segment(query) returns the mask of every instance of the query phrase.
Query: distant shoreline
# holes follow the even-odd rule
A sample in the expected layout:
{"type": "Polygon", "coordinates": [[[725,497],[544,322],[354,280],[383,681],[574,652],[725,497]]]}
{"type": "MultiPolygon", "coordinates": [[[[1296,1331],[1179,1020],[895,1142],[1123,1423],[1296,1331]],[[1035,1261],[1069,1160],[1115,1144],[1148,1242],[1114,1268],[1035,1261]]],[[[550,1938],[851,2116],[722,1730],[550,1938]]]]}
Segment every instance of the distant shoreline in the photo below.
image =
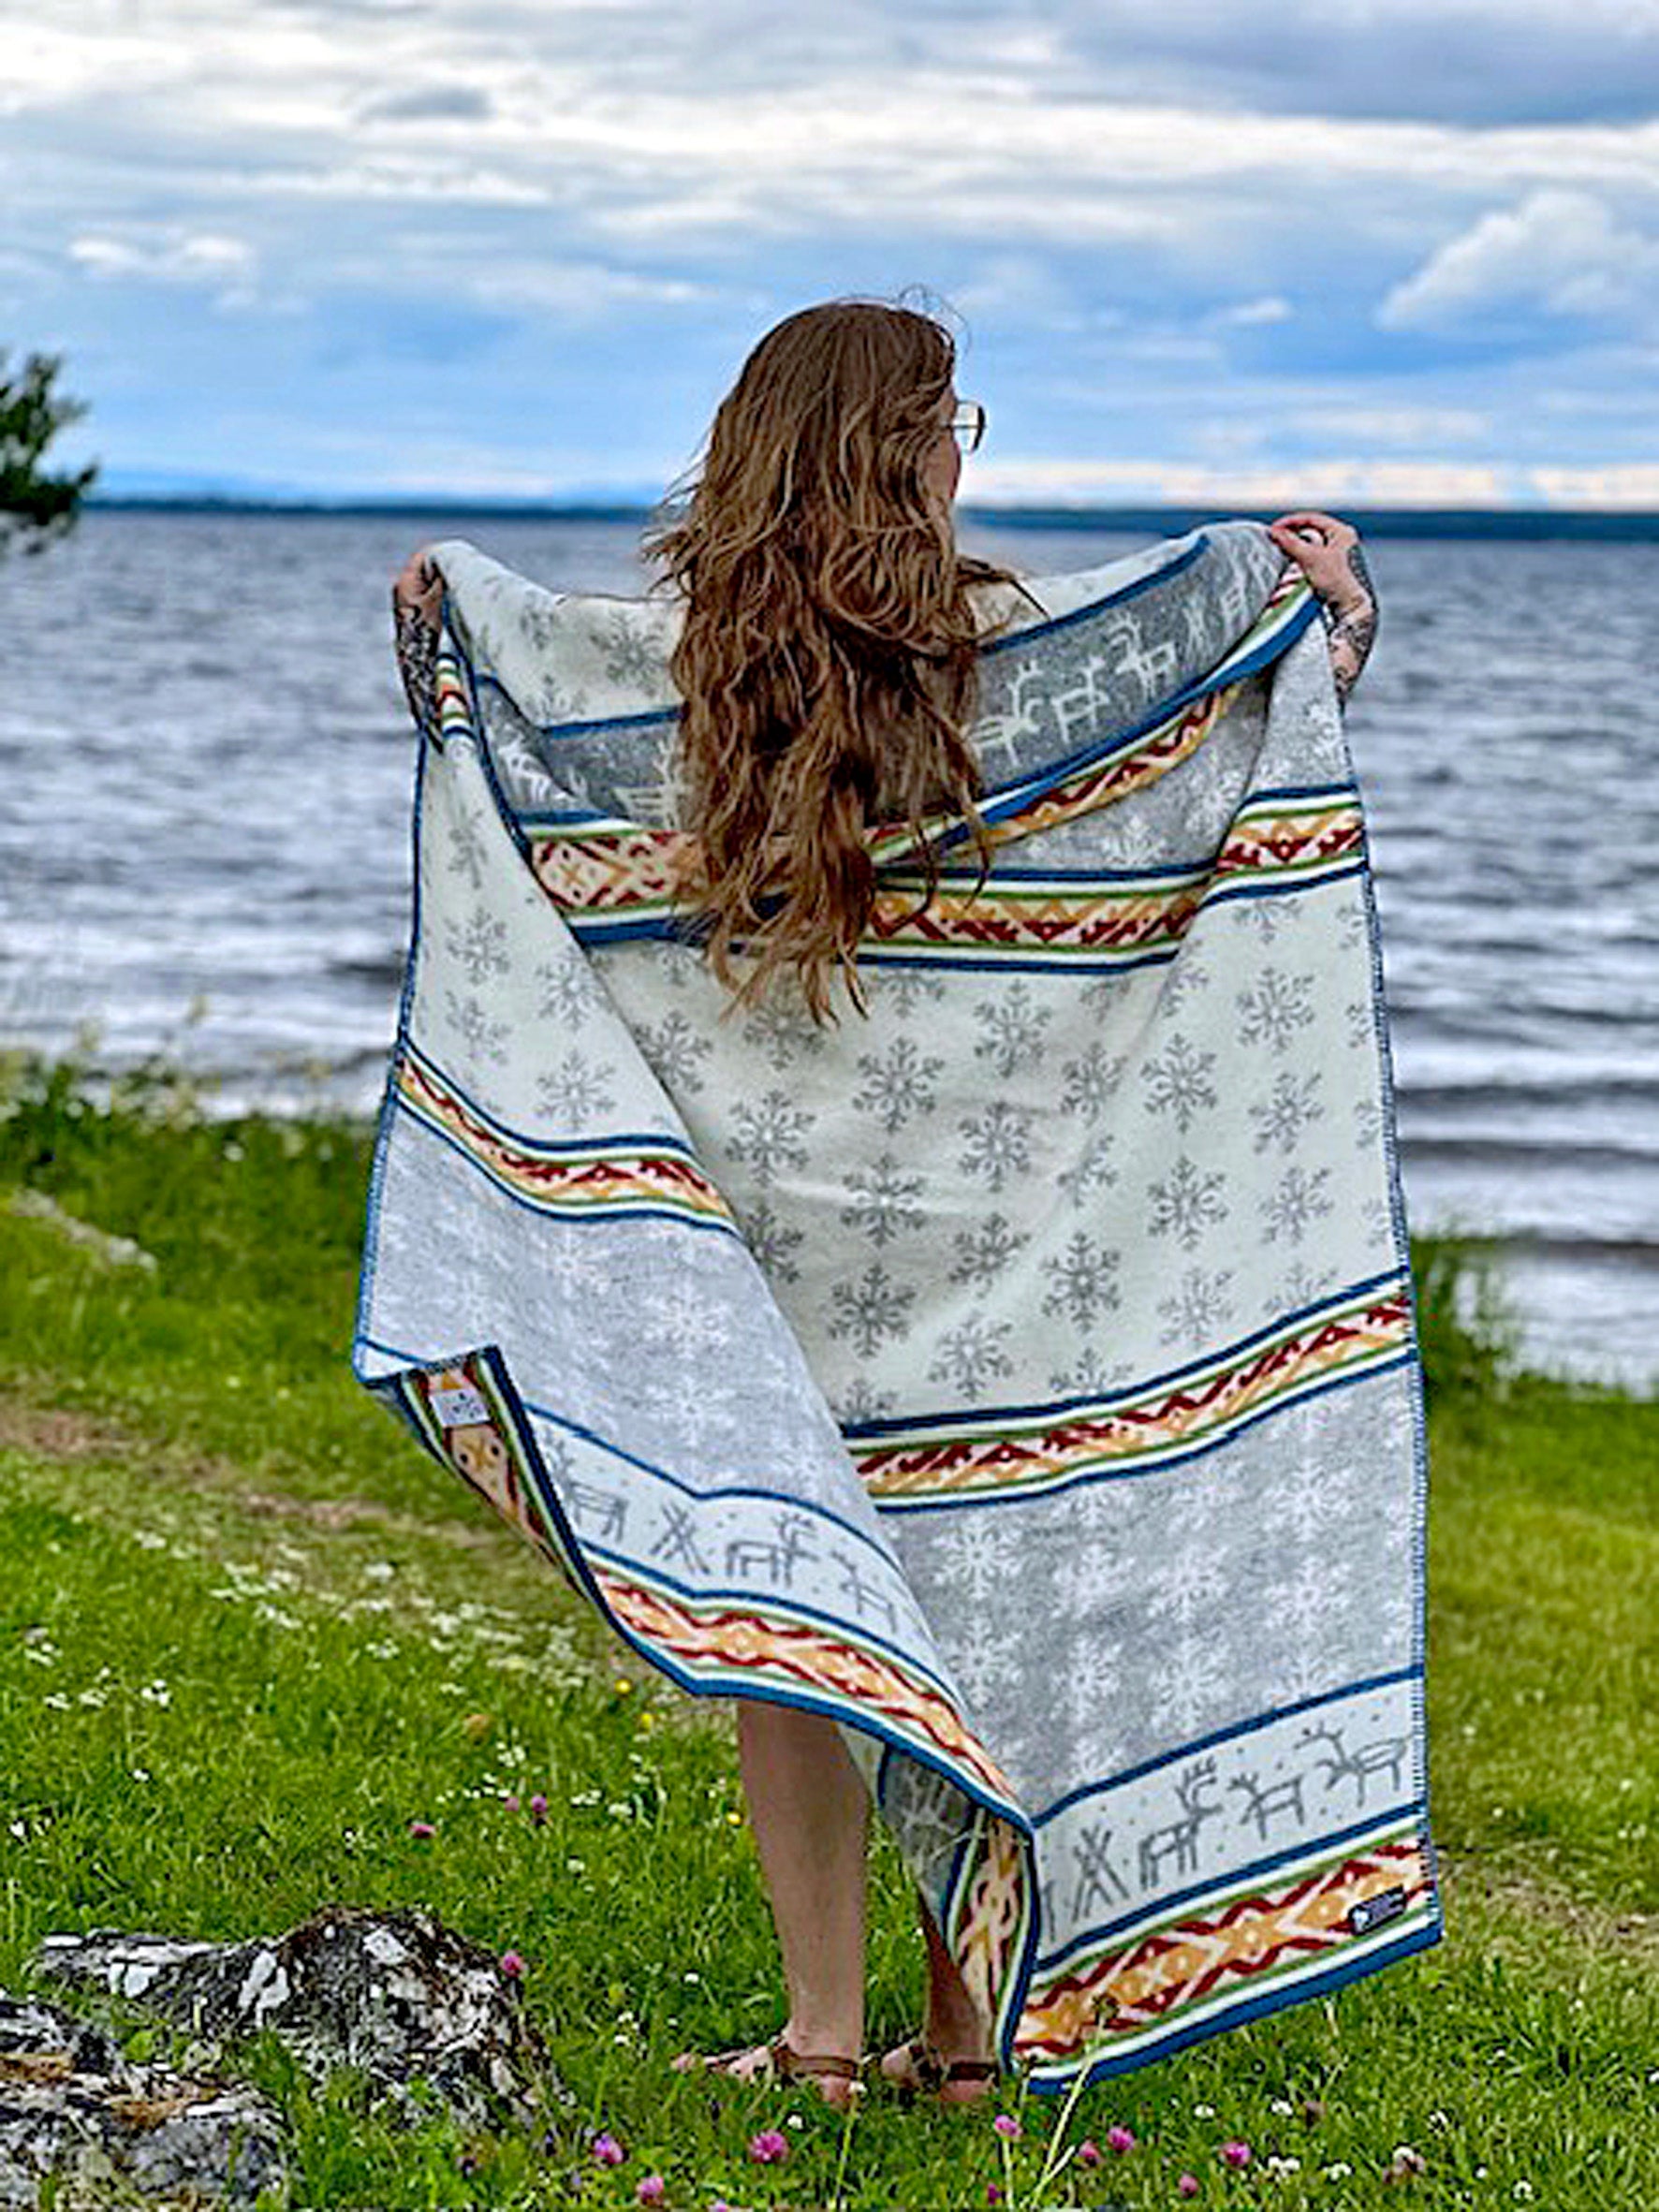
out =
{"type": "MultiPolygon", "coordinates": [[[[655,510],[646,505],[572,502],[567,504],[445,500],[261,500],[225,496],[111,495],[86,500],[85,511],[286,519],[407,520],[462,518],[536,522],[645,524],[655,510]]],[[[1369,536],[1638,542],[1659,540],[1659,512],[1584,509],[1388,508],[1343,505],[1341,513],[1369,536]]],[[[963,520],[988,528],[1177,535],[1220,519],[1270,520],[1275,509],[1181,506],[962,506],[963,520]]]]}

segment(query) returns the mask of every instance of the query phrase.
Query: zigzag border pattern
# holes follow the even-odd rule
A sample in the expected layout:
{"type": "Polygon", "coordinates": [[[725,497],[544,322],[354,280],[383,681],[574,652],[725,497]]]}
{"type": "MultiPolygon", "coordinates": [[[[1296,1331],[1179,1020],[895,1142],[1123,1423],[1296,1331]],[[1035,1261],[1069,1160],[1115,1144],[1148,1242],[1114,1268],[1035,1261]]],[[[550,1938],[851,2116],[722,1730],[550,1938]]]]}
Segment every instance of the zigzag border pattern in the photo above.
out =
{"type": "Polygon", "coordinates": [[[1108,2044],[1166,2034],[1196,2007],[1206,2006],[1227,1988],[1256,1989],[1267,1979],[1282,1979],[1287,1967],[1326,1970],[1333,1954],[1364,1940],[1343,1923],[1353,1908],[1386,1891],[1401,1890],[1405,1905],[1387,1922],[1392,1941],[1410,1924],[1415,1908],[1432,1899],[1420,1832],[1415,1823],[1409,1832],[1308,1865],[1208,1910],[1183,1909],[1175,1918],[1103,1953],[1082,1970],[1072,1967],[1033,1983],[1016,2033],[1015,2049],[1039,2064],[1065,2065],[1109,2057],[1108,2044]]]}
{"type": "Polygon", "coordinates": [[[1094,1470],[1165,1458],[1210,1444],[1241,1424],[1314,1387],[1374,1369],[1406,1352],[1412,1337],[1409,1292],[1401,1285],[1346,1300],[1150,1395],[1119,1397],[1023,1428],[1005,1414],[997,1427],[979,1433],[937,1430],[866,1443],[850,1438],[849,1448],[868,1492],[882,1500],[952,1499],[989,1491],[1027,1493],[1094,1470]]]}
{"type": "Polygon", "coordinates": [[[547,1212],[584,1215],[668,1212],[736,1230],[727,1204],[685,1149],[664,1137],[657,1144],[615,1143],[602,1150],[539,1144],[505,1129],[460,1095],[429,1062],[407,1047],[397,1070],[400,1101],[413,1116],[460,1146],[495,1183],[524,1203],[547,1212]]]}

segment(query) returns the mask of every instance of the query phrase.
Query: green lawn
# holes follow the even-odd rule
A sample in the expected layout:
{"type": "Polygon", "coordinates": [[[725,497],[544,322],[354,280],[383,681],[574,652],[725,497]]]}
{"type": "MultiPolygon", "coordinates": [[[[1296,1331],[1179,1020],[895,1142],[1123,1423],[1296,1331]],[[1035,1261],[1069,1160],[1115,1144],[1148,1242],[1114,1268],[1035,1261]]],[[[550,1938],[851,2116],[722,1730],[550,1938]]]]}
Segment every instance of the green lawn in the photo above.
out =
{"type": "MultiPolygon", "coordinates": [[[[1006,2089],[1024,2126],[1006,2172],[990,2112],[908,2111],[872,2094],[848,2131],[810,2095],[710,2089],[669,2072],[675,2050],[764,2036],[783,2014],[760,1878],[741,1816],[727,1716],[642,1675],[532,1555],[414,1449],[345,1370],[368,1139],[346,1125],[204,1124],[165,1082],[100,1111],[66,1074],[19,1069],[0,1114],[0,1985],[16,1992],[43,1933],[102,1924],[224,1939],[281,1930],[324,1902],[424,1905],[478,1941],[525,1957],[525,2000],[575,2100],[532,2135],[464,2143],[446,2122],[399,2135],[366,2117],[349,2078],[315,2101],[274,2044],[249,2052],[246,2066],[290,2111],[300,2152],[292,2206],[632,2205],[642,2176],[661,2174],[667,2207],[974,2207],[1011,2182],[1015,2205],[1535,2205],[1545,2212],[1644,2212],[1659,2199],[1659,1406],[1498,1374],[1450,1318],[1449,1267],[1426,1253],[1433,1386],[1429,1685],[1432,1814],[1446,1883],[1446,1941],[1402,1965],[1090,2091],[1068,2120],[1068,2144],[1127,2128],[1135,2145],[1035,2188],[1059,2114],[1006,2089]],[[118,1264],[51,1220],[8,1210],[19,1189],[142,1247],[155,1266],[118,1264]],[[751,2163],[749,2137],[788,2117],[784,2163],[751,2163]],[[629,2153],[608,2172],[587,2151],[602,2127],[629,2153]],[[1236,2137],[1254,2150],[1239,2170],[1218,2155],[1236,2137]]],[[[921,1960],[896,1858],[880,1846],[872,1948],[872,2044],[914,2026],[921,1960]]]]}

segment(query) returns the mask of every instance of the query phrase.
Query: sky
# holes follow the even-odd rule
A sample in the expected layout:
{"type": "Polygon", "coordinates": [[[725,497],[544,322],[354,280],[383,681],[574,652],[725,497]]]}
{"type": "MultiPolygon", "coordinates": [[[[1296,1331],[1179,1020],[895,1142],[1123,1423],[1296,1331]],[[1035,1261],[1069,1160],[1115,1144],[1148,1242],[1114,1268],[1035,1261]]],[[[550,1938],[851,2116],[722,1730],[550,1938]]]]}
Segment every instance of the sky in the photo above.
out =
{"type": "Polygon", "coordinates": [[[653,499],[694,462],[709,417],[755,340],[784,314],[817,299],[927,287],[964,324],[958,390],[987,404],[989,437],[965,472],[962,498],[992,504],[1659,507],[1659,0],[1055,0],[1041,8],[950,0],[54,0],[0,4],[0,346],[65,354],[63,381],[92,411],[60,445],[63,461],[97,458],[107,491],[224,490],[330,498],[653,499]]]}

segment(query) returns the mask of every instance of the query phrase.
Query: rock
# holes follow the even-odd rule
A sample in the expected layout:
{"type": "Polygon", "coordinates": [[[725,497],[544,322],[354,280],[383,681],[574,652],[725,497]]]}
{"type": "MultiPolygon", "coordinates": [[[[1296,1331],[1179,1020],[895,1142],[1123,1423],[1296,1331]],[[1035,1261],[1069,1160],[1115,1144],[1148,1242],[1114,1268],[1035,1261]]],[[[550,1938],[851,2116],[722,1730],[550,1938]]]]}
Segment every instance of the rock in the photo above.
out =
{"type": "Polygon", "coordinates": [[[411,2119],[422,2110],[407,2086],[420,2076],[466,2126],[530,2125],[548,2096],[566,2101],[539,2039],[523,2015],[519,1988],[493,1957],[422,1911],[327,1908],[279,1938],[217,1945],[103,1930],[45,1938],[37,1958],[41,1975],[120,1999],[216,2044],[267,2029],[279,2037],[315,2082],[340,2065],[360,2070],[374,2098],[411,2119]]]}
{"type": "Polygon", "coordinates": [[[283,2120],[263,2097],[247,2086],[198,2079],[126,2061],[106,2032],[44,2002],[13,1999],[0,1991],[0,2205],[7,2212],[34,2212],[44,2177],[54,2176],[54,2205],[95,2207],[130,2200],[132,2192],[175,2204],[247,2204],[286,2178],[283,2120]]]}

